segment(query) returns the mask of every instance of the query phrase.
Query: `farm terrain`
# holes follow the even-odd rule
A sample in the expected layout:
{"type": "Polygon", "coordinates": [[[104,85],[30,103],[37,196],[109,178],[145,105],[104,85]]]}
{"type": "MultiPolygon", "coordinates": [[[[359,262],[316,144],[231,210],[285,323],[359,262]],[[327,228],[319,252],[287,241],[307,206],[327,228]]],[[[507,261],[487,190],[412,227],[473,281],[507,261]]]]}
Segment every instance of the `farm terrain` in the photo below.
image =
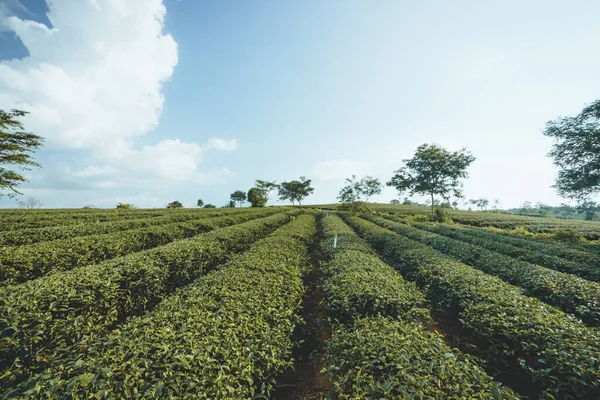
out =
{"type": "Polygon", "coordinates": [[[600,399],[600,222],[528,217],[502,213],[449,210],[442,220],[432,221],[427,207],[375,204],[363,213],[342,212],[337,205],[209,209],[65,210],[1,210],[0,220],[0,398],[99,398],[309,399],[326,398],[359,399],[600,399]]]}

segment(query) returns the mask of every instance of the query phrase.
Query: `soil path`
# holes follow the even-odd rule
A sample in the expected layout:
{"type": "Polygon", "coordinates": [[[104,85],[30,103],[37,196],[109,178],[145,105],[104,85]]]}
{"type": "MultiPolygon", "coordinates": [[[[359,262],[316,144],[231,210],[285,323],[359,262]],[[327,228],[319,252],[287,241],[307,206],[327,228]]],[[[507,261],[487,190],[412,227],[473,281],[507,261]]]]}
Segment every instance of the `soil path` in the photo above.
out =
{"type": "Polygon", "coordinates": [[[319,238],[310,247],[311,261],[311,270],[304,278],[304,282],[307,289],[303,299],[302,317],[306,323],[298,326],[294,333],[294,339],[301,342],[293,351],[292,355],[295,360],[294,369],[289,369],[282,374],[278,381],[277,388],[270,398],[274,400],[301,399],[322,399],[326,397],[330,389],[330,385],[321,372],[323,364],[319,356],[322,352],[325,342],[331,337],[331,329],[328,323],[327,315],[322,304],[323,292],[320,285],[322,273],[320,262],[322,258],[317,244],[319,238]]]}

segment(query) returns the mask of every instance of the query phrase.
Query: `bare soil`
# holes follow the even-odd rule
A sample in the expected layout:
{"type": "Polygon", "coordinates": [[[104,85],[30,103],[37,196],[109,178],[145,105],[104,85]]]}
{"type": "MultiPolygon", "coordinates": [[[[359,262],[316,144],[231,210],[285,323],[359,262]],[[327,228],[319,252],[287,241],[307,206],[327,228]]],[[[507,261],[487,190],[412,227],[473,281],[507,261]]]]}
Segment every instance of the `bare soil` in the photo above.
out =
{"type": "Polygon", "coordinates": [[[307,289],[303,299],[302,317],[305,323],[298,326],[294,333],[294,338],[299,345],[294,348],[292,356],[295,361],[294,366],[283,373],[278,380],[276,391],[272,394],[271,399],[276,400],[299,399],[323,399],[327,397],[331,387],[329,383],[321,372],[323,364],[319,356],[322,352],[325,343],[331,336],[331,329],[329,325],[327,315],[322,304],[323,294],[320,284],[322,273],[319,261],[321,257],[316,241],[311,247],[311,270],[304,278],[304,282],[307,289]]]}

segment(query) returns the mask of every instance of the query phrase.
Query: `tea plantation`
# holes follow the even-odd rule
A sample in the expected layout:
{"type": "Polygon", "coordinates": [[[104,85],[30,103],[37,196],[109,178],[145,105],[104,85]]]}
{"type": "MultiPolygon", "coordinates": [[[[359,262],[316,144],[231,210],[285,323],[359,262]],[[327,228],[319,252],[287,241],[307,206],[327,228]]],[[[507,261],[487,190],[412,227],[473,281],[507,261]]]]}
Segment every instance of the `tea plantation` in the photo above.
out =
{"type": "Polygon", "coordinates": [[[276,207],[231,209],[95,210],[1,210],[0,220],[0,398],[79,399],[161,398],[236,399],[600,399],[600,224],[477,212],[453,212],[445,222],[431,222],[418,208],[379,206],[364,214],[339,211],[334,205],[311,208],[276,207]]]}

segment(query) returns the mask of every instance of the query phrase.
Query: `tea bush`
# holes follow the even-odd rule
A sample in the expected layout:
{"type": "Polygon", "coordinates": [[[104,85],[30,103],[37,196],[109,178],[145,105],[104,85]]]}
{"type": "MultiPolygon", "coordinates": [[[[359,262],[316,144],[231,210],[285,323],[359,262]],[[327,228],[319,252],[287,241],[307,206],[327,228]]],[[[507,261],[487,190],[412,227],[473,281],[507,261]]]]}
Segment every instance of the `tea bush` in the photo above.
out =
{"type": "Polygon", "coordinates": [[[466,333],[470,342],[480,344],[479,349],[491,365],[501,371],[510,372],[517,370],[530,379],[532,385],[541,385],[540,398],[552,398],[575,399],[600,397],[600,351],[597,344],[600,340],[600,333],[595,329],[586,327],[574,318],[533,298],[524,296],[520,289],[466,265],[443,256],[435,250],[357,217],[344,216],[345,220],[354,228],[358,230],[381,255],[405,276],[427,289],[428,298],[436,309],[458,323],[466,333]]]}
{"type": "MultiPolygon", "coordinates": [[[[542,267],[512,258],[484,248],[447,237],[418,229],[377,217],[364,216],[368,220],[402,235],[425,244],[457,260],[523,288],[526,295],[539,298],[545,302],[560,308],[579,317],[587,324],[594,326],[600,326],[600,284],[586,280],[577,276],[542,267]]],[[[435,231],[437,227],[433,226],[418,225],[424,229],[435,231]]]]}
{"type": "Polygon", "coordinates": [[[273,214],[279,211],[270,209],[249,213],[240,213],[210,218],[203,218],[186,222],[174,223],[100,235],[95,235],[43,242],[25,246],[0,248],[0,280],[4,285],[18,283],[54,272],[62,271],[93,264],[117,257],[163,245],[176,240],[191,237],[218,228],[273,214]]]}
{"type": "MultiPolygon", "coordinates": [[[[254,242],[290,220],[290,215],[280,213],[268,217],[220,229],[143,252],[137,253],[103,263],[47,276],[18,285],[0,288],[0,330],[3,334],[0,340],[0,383],[21,379],[24,375],[43,368],[49,360],[66,351],[73,351],[72,345],[85,338],[105,333],[128,316],[139,314],[152,307],[178,287],[185,285],[219,264],[226,262],[233,253],[245,250],[254,242]]],[[[297,215],[299,211],[292,211],[291,215],[297,215]]]]}
{"type": "Polygon", "coordinates": [[[325,294],[325,304],[330,317],[341,323],[334,328],[332,339],[327,343],[324,354],[325,370],[339,398],[454,398],[509,399],[518,397],[509,389],[502,387],[488,376],[475,359],[447,346],[442,336],[428,330],[433,322],[429,313],[426,299],[413,283],[405,281],[393,268],[381,261],[357,235],[337,215],[323,217],[320,224],[324,238],[321,243],[328,259],[324,266],[323,287],[325,294]]]}
{"type": "Polygon", "coordinates": [[[40,392],[42,398],[88,398],[92,397],[131,398],[251,398],[266,397],[273,390],[275,375],[291,365],[292,332],[299,320],[298,311],[304,290],[302,275],[308,270],[309,258],[307,246],[315,234],[314,215],[305,214],[279,229],[227,264],[167,298],[155,309],[143,316],[131,318],[117,332],[88,344],[87,350],[81,354],[69,353],[68,357],[54,364],[42,373],[33,377],[9,393],[13,396],[19,394],[27,396],[40,392]]]}

